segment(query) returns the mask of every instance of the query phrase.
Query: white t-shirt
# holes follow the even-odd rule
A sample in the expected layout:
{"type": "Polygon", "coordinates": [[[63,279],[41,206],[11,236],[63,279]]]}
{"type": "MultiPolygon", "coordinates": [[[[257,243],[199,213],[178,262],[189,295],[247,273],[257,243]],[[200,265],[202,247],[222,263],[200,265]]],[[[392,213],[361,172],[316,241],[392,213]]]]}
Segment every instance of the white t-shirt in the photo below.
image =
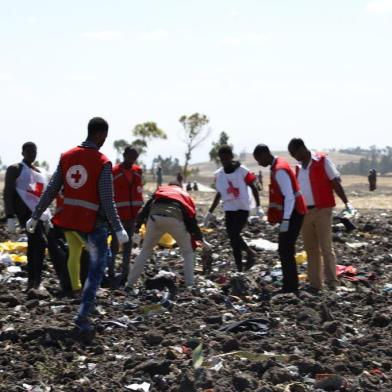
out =
{"type": "Polygon", "coordinates": [[[295,197],[293,189],[290,178],[287,172],[281,169],[276,171],[275,178],[279,186],[281,192],[284,197],[284,204],[283,219],[290,219],[292,213],[295,205],[295,197]]]}
{"type": "MultiPolygon", "coordinates": [[[[306,169],[303,168],[301,163],[299,166],[298,179],[302,193],[308,206],[312,206],[316,204],[315,203],[313,194],[310,182],[309,173],[310,175],[310,168],[314,160],[318,161],[320,158],[316,154],[312,152],[311,159],[306,169]]],[[[327,176],[330,180],[340,177],[340,173],[335,166],[328,157],[324,157],[324,165],[327,176]]]]}
{"type": "Polygon", "coordinates": [[[245,210],[249,211],[251,208],[251,197],[249,188],[246,181],[250,172],[245,166],[241,165],[232,173],[225,173],[223,167],[219,169],[215,172],[215,178],[216,190],[220,193],[223,203],[223,207],[224,211],[232,211],[245,210]]]}

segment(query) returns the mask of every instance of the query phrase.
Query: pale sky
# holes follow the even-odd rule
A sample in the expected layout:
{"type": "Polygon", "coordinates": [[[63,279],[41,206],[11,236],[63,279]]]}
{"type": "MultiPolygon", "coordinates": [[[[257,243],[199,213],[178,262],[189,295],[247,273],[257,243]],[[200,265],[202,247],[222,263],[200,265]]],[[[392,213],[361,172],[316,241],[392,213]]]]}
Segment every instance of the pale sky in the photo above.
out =
{"type": "Polygon", "coordinates": [[[392,121],[392,0],[94,0],[24,0],[0,1],[0,107],[1,119],[0,154],[3,163],[10,164],[20,160],[20,146],[26,141],[34,141],[38,146],[38,160],[47,160],[54,167],[61,152],[79,143],[85,138],[87,121],[94,116],[102,116],[110,123],[109,137],[102,151],[115,160],[113,141],[118,138],[132,141],[131,131],[135,124],[154,120],[169,136],[168,140],[150,143],[148,153],[143,159],[149,163],[157,154],[177,156],[183,164],[184,147],[181,143],[181,127],[177,119],[183,114],[202,113],[210,117],[211,137],[195,152],[193,162],[207,160],[211,143],[223,131],[227,131],[237,153],[245,150],[252,151],[255,144],[262,142],[274,149],[285,149],[290,138],[302,137],[309,146],[316,148],[337,148],[354,146],[391,145],[392,121]]]}

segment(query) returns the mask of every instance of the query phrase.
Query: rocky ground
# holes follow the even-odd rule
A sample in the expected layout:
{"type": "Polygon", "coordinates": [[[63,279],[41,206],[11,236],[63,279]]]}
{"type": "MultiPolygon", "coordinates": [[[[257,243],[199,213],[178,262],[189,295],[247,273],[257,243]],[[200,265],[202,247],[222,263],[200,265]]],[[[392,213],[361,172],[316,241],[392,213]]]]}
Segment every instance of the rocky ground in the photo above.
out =
{"type": "MultiPolygon", "coordinates": [[[[61,297],[57,290],[57,283],[48,261],[44,277],[45,291],[24,292],[26,273],[0,264],[0,391],[180,391],[184,392],[277,391],[285,392],[326,391],[392,391],[392,290],[392,245],[390,240],[392,228],[392,211],[365,211],[354,221],[358,229],[348,234],[340,224],[334,227],[334,244],[340,265],[356,267],[341,274],[339,289],[315,294],[308,291],[303,282],[299,297],[291,294],[273,295],[280,283],[277,253],[273,250],[258,250],[258,262],[249,272],[235,274],[222,220],[218,220],[213,232],[207,234],[207,240],[214,245],[212,271],[206,277],[202,272],[201,254],[198,255],[196,286],[191,292],[181,288],[181,259],[176,250],[159,250],[147,270],[147,277],[152,278],[160,271],[166,271],[158,281],[148,281],[148,290],[142,285],[138,293],[127,294],[123,289],[101,288],[95,313],[96,335],[81,335],[73,328],[72,319],[78,307],[78,299],[61,297]],[[176,291],[171,285],[175,281],[176,291]]],[[[277,242],[277,232],[262,221],[255,221],[245,229],[244,235],[247,240],[262,239],[277,242]]],[[[9,238],[0,227],[0,242],[9,238]]],[[[299,265],[301,275],[306,269],[299,265]]],[[[298,251],[303,249],[299,240],[298,251]]]]}

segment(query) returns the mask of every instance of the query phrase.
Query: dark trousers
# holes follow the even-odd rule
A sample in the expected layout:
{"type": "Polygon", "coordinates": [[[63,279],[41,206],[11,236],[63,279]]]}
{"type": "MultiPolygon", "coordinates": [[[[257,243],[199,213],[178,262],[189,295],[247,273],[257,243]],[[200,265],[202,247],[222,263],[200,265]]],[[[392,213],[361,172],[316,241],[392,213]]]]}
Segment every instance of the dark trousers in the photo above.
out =
{"type": "Polygon", "coordinates": [[[38,221],[35,232],[33,233],[27,233],[28,238],[27,261],[28,284],[28,288],[38,288],[41,284],[45,253],[45,249],[47,248],[54,268],[62,289],[66,291],[70,290],[70,282],[67,267],[67,251],[65,243],[61,239],[62,233],[58,232],[54,229],[50,229],[47,235],[42,221],[38,221]]]}
{"type": "Polygon", "coordinates": [[[43,265],[44,255],[45,255],[46,243],[44,228],[42,221],[38,221],[36,228],[34,233],[27,233],[28,240],[27,259],[28,286],[28,288],[38,288],[41,282],[43,265]]]}
{"type": "Polygon", "coordinates": [[[279,243],[278,250],[282,268],[283,278],[283,285],[282,290],[286,292],[296,292],[298,289],[298,279],[297,268],[295,258],[295,247],[296,241],[300,232],[303,220],[303,215],[301,215],[295,210],[294,210],[290,219],[288,232],[279,233],[279,243]]]}
{"type": "Polygon", "coordinates": [[[242,251],[250,252],[250,250],[248,246],[245,242],[241,236],[241,232],[245,225],[246,225],[249,214],[249,211],[243,210],[239,210],[235,211],[225,211],[225,220],[227,233],[230,240],[231,245],[233,252],[233,254],[237,268],[237,270],[241,272],[243,268],[242,263],[242,251]]]}
{"type": "MultiPolygon", "coordinates": [[[[122,221],[124,229],[125,229],[128,235],[129,239],[127,243],[123,244],[122,264],[121,275],[121,280],[124,284],[128,276],[131,257],[132,245],[132,237],[134,233],[135,225],[135,220],[130,220],[128,221],[122,221]]],[[[117,238],[115,233],[113,231],[112,235],[111,250],[111,256],[109,260],[108,267],[108,276],[115,276],[115,262],[116,256],[119,250],[119,246],[117,238]]]]}

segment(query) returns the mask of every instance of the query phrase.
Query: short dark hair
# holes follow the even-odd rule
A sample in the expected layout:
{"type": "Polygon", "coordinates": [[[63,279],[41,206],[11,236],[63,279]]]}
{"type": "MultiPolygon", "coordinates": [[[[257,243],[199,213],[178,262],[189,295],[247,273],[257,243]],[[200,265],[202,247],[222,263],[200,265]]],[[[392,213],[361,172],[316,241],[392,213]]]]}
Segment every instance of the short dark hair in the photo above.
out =
{"type": "Polygon", "coordinates": [[[22,152],[23,152],[28,148],[32,147],[36,149],[37,149],[37,147],[35,143],[31,142],[27,142],[23,144],[22,147],[22,152]]]}
{"type": "Polygon", "coordinates": [[[295,138],[291,139],[288,145],[288,149],[290,150],[291,149],[296,150],[300,148],[301,147],[306,147],[304,141],[300,138],[295,138]]]}
{"type": "Polygon", "coordinates": [[[267,153],[270,154],[270,150],[268,146],[264,144],[258,144],[255,148],[253,154],[253,156],[267,153]]]}
{"type": "Polygon", "coordinates": [[[131,145],[129,145],[125,147],[123,153],[131,152],[132,153],[136,153],[134,154],[139,155],[139,150],[135,147],[131,145]]]}
{"type": "Polygon", "coordinates": [[[107,132],[108,132],[109,125],[108,124],[103,118],[99,117],[94,117],[89,121],[88,126],[88,136],[94,136],[100,133],[107,132]]]}
{"type": "Polygon", "coordinates": [[[221,145],[218,150],[218,155],[227,154],[233,155],[233,151],[231,146],[227,145],[221,145]]]}

